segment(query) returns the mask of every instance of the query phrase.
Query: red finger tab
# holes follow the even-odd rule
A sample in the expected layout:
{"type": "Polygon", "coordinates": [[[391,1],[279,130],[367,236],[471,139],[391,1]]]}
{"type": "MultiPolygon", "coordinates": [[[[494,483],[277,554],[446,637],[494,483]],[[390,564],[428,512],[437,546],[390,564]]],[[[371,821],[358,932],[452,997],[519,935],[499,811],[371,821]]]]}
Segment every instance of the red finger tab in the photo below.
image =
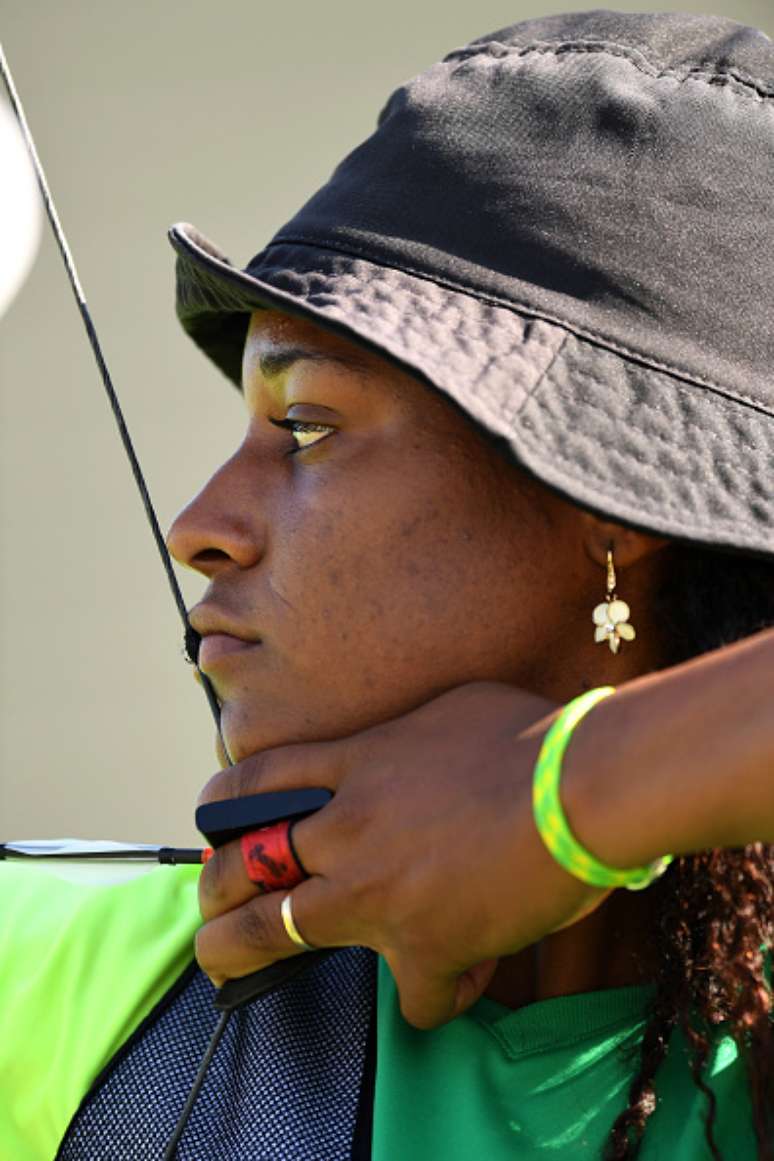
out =
{"type": "Polygon", "coordinates": [[[306,873],[293,848],[290,832],[293,824],[286,820],[267,827],[249,832],[241,837],[240,844],[244,866],[249,879],[264,893],[272,892],[281,889],[289,890],[307,877],[306,873]]]}

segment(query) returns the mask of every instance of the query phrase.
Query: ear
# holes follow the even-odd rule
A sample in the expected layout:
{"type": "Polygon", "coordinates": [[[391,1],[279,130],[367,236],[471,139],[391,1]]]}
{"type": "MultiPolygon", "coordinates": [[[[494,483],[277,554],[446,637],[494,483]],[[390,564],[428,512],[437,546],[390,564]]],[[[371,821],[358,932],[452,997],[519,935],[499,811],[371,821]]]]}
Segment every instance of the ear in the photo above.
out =
{"type": "Polygon", "coordinates": [[[582,534],[584,548],[588,557],[596,564],[603,567],[606,565],[608,549],[613,552],[615,566],[626,569],[660,551],[670,543],[670,539],[639,531],[627,526],[608,521],[585,510],[582,514],[582,534]]]}

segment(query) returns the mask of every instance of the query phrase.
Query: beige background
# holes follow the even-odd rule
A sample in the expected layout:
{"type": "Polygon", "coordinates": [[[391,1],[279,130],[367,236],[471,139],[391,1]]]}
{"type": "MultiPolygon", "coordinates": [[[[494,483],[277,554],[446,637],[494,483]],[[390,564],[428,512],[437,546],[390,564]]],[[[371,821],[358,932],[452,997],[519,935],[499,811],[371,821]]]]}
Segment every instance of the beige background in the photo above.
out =
{"type": "MultiPolygon", "coordinates": [[[[63,218],[122,403],[164,525],[231,449],[242,429],[239,398],[183,337],[172,315],[173,262],[163,231],[173,220],[191,220],[243,265],[321,182],[344,153],[366,135],[391,89],[460,43],[528,16],[593,6],[589,3],[411,0],[273,4],[242,0],[167,2],[1,0],[0,34],[63,218]]],[[[210,713],[181,656],[179,624],[48,228],[40,257],[23,291],[0,323],[0,515],[3,539],[0,605],[0,839],[71,835],[171,842],[192,837],[192,801],[214,766],[210,713]]],[[[774,0],[714,0],[714,9],[774,33],[774,0]]],[[[665,6],[633,2],[620,8],[657,10],[665,6]]],[[[199,590],[193,577],[184,584],[189,602],[199,590]]],[[[706,11],[703,3],[684,3],[686,10],[706,11]]]]}

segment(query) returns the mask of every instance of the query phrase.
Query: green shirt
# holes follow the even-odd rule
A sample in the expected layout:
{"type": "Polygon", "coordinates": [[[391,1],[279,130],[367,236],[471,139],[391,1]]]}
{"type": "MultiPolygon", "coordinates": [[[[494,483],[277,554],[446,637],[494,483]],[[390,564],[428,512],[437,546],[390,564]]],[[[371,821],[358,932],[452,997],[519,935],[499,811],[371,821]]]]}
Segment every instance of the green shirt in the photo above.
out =
{"type": "MultiPolygon", "coordinates": [[[[96,1076],[191,960],[193,934],[201,922],[196,901],[197,867],[161,868],[126,884],[64,882],[48,868],[0,864],[0,992],[4,1003],[0,1052],[0,1156],[3,1161],[50,1161],[79,1103],[96,1076]]],[[[524,1158],[598,1158],[615,1117],[626,1105],[626,1088],[635,1070],[648,989],[626,988],[543,1001],[514,1012],[484,998],[468,1013],[435,1032],[418,1032],[402,1020],[391,975],[382,963],[379,980],[377,1073],[373,1161],[501,1161],[524,1158]]],[[[648,1125],[641,1161],[704,1161],[710,1157],[703,1138],[704,1099],[692,1081],[682,1040],[675,1036],[668,1058],[657,1075],[658,1107],[648,1125]]],[[[742,1067],[732,1040],[719,1036],[709,1070],[719,1106],[715,1137],[727,1161],[753,1161],[755,1154],[749,1099],[742,1067]]]]}
{"type": "MultiPolygon", "coordinates": [[[[414,1029],[401,1018],[393,978],[382,962],[379,975],[378,1040],[373,1161],[497,1161],[600,1158],[614,1119],[627,1106],[627,1088],[637,1069],[645,1006],[653,988],[628,987],[540,1001],[515,1011],[483,998],[466,1014],[432,1033],[414,1029]]],[[[640,1157],[642,1161],[712,1161],[703,1131],[707,1102],[692,1080],[685,1043],[677,1033],[656,1078],[657,1107],[648,1122],[640,1157]]],[[[743,1063],[730,1037],[718,1037],[707,1073],[719,1101],[714,1136],[726,1161],[753,1161],[757,1155],[743,1063]]]]}

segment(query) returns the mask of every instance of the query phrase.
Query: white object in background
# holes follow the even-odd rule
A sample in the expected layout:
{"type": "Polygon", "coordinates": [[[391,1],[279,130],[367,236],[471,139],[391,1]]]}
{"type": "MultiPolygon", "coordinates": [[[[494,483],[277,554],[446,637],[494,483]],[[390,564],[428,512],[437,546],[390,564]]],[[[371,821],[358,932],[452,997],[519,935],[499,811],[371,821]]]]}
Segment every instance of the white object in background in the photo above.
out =
{"type": "Polygon", "coordinates": [[[33,167],[20,131],[11,109],[0,101],[0,316],[4,313],[29,272],[39,247],[42,230],[42,203],[33,167]]]}

